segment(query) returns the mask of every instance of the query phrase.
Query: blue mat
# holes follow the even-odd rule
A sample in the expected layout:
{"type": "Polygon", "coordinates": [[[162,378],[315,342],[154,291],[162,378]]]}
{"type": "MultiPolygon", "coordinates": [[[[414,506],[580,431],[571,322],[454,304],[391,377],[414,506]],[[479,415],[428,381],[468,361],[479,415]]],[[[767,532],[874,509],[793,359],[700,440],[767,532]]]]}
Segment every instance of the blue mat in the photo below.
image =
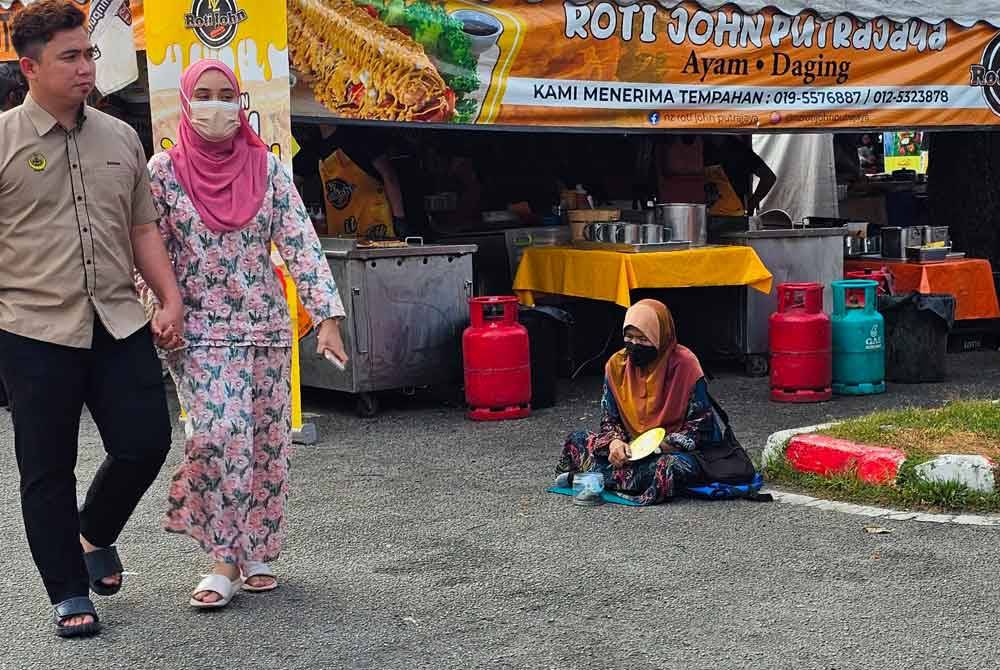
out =
{"type": "MultiPolygon", "coordinates": [[[[609,491],[605,490],[601,494],[604,501],[611,504],[617,504],[627,506],[641,506],[639,503],[629,500],[609,491]]],[[[553,487],[546,489],[546,492],[573,497],[575,494],[572,488],[558,487],[553,487]]]]}

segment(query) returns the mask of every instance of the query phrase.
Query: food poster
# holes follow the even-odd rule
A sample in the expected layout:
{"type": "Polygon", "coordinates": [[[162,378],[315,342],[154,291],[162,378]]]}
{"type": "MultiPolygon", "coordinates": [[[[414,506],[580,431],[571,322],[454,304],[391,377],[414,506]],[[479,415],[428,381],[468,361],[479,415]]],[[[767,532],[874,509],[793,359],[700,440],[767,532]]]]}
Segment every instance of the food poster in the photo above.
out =
{"type": "Polygon", "coordinates": [[[292,154],[290,120],[289,75],[285,5],[273,0],[145,0],[146,31],[150,102],[154,141],[157,150],[166,150],[173,146],[181,110],[179,84],[182,73],[190,64],[204,58],[220,59],[233,69],[240,81],[242,90],[242,105],[254,130],[291,171],[292,154]]]}
{"type": "MultiPolygon", "coordinates": [[[[11,25],[15,12],[37,0],[0,0],[0,61],[11,61],[17,58],[12,42],[11,25]]],[[[130,0],[131,20],[136,50],[145,50],[145,24],[142,0],[130,0]]],[[[94,19],[93,13],[97,12],[102,15],[114,5],[115,12],[120,9],[120,3],[113,0],[69,0],[84,11],[90,20],[94,19]]]]}
{"type": "Polygon", "coordinates": [[[891,173],[895,171],[904,169],[911,170],[919,174],[926,174],[927,170],[929,153],[925,133],[917,131],[903,131],[899,132],[883,132],[883,140],[884,162],[885,171],[891,173]]]}
{"type": "Polygon", "coordinates": [[[847,15],[823,18],[809,11],[792,17],[770,9],[745,14],[731,5],[710,12],[693,3],[542,2],[535,4],[513,0],[288,0],[292,70],[298,82],[293,93],[295,114],[400,122],[654,129],[745,129],[755,132],[863,127],[915,127],[988,126],[1000,123],[1000,31],[984,23],[966,29],[951,22],[932,25],[917,20],[899,24],[884,18],[864,22],[847,15]]]}

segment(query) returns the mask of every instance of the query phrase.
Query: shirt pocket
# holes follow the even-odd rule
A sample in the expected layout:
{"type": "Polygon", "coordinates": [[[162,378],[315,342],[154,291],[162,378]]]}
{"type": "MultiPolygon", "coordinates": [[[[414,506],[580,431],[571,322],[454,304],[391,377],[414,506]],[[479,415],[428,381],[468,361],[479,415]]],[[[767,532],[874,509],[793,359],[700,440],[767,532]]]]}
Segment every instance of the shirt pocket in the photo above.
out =
{"type": "Polygon", "coordinates": [[[96,216],[103,224],[121,224],[128,228],[131,222],[135,177],[131,170],[123,166],[107,166],[93,169],[90,174],[90,179],[86,180],[88,209],[92,217],[96,216]]]}

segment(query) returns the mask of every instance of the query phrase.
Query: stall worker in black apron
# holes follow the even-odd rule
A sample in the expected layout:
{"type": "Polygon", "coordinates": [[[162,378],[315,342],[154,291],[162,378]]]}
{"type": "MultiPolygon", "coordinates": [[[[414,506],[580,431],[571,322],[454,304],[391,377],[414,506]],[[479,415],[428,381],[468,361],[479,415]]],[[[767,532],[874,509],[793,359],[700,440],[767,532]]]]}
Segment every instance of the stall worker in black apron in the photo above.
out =
{"type": "Polygon", "coordinates": [[[352,236],[373,240],[404,239],[408,233],[402,193],[398,177],[390,158],[384,132],[361,127],[322,125],[318,129],[302,131],[299,143],[302,148],[294,159],[294,172],[304,178],[303,197],[309,204],[322,198],[326,213],[326,234],[332,236],[352,236]]]}

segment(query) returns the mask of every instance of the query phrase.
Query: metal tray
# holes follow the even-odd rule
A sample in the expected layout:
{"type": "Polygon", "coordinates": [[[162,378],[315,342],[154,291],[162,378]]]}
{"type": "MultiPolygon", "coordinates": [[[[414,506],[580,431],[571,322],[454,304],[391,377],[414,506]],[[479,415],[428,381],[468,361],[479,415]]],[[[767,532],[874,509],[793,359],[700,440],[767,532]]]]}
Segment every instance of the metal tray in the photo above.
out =
{"type": "Polygon", "coordinates": [[[573,240],[573,246],[582,249],[612,251],[623,253],[641,253],[664,252],[686,250],[690,249],[691,245],[691,241],[674,240],[662,243],[636,244],[621,244],[602,242],[595,242],[579,240],[573,240]]]}
{"type": "Polygon", "coordinates": [[[948,256],[951,252],[951,246],[935,248],[913,247],[908,246],[906,249],[907,260],[911,262],[918,262],[922,263],[929,262],[939,262],[947,260],[948,256]]]}

